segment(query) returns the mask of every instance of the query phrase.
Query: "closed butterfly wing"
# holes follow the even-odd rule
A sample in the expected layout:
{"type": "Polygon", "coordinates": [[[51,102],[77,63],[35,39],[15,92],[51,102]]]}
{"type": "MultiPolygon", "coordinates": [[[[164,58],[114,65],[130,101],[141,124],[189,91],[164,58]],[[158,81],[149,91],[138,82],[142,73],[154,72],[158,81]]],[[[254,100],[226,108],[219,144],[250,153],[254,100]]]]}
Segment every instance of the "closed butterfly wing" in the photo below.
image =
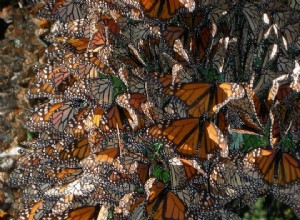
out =
{"type": "Polygon", "coordinates": [[[64,149],[59,152],[59,158],[62,160],[81,160],[89,156],[90,152],[90,145],[87,138],[82,139],[74,143],[71,147],[71,149],[64,149]]]}
{"type": "Polygon", "coordinates": [[[77,0],[78,1],[68,0],[64,0],[62,4],[57,8],[56,13],[58,16],[60,21],[66,23],[69,21],[71,21],[83,18],[84,16],[84,11],[82,8],[82,2],[77,0]]]}

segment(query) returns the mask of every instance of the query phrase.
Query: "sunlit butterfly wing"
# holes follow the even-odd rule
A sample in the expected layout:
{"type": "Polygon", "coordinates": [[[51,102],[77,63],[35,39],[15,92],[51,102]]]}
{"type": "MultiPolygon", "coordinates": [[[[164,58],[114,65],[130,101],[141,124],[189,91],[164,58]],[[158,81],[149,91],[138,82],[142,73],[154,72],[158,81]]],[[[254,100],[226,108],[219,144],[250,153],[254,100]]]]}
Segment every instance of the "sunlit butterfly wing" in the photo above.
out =
{"type": "Polygon", "coordinates": [[[243,87],[237,84],[233,83],[221,83],[215,87],[205,83],[188,83],[179,86],[172,91],[171,89],[167,88],[164,89],[164,93],[169,94],[173,94],[186,103],[189,109],[188,113],[195,117],[200,117],[203,113],[207,111],[211,114],[218,112],[220,108],[221,108],[230,101],[236,99],[242,98],[245,93],[243,87]]]}
{"type": "Polygon", "coordinates": [[[71,220],[91,220],[95,219],[95,215],[96,217],[97,215],[95,207],[91,206],[87,206],[87,207],[78,208],[73,210],[69,210],[71,211],[67,214],[66,219],[71,220]]]}
{"type": "Polygon", "coordinates": [[[152,126],[149,130],[150,135],[157,137],[164,137],[168,140],[175,144],[178,152],[184,155],[190,156],[195,155],[201,158],[207,158],[208,154],[210,154],[217,149],[221,149],[221,152],[225,157],[228,152],[228,147],[226,142],[222,134],[218,128],[212,123],[207,121],[202,121],[202,119],[196,118],[185,118],[187,119],[172,120],[169,124],[165,126],[159,125],[152,126]]]}
{"type": "Polygon", "coordinates": [[[249,163],[256,165],[262,174],[265,181],[270,184],[277,183],[280,185],[288,184],[300,180],[300,164],[298,160],[293,156],[289,154],[280,152],[282,151],[280,150],[255,149],[247,154],[246,157],[249,163]]]}
{"type": "Polygon", "coordinates": [[[145,14],[151,18],[169,19],[175,15],[180,9],[187,8],[190,10],[194,10],[195,4],[193,0],[168,0],[164,1],[144,0],[140,0],[140,3],[142,7],[145,12],[145,14]]]}

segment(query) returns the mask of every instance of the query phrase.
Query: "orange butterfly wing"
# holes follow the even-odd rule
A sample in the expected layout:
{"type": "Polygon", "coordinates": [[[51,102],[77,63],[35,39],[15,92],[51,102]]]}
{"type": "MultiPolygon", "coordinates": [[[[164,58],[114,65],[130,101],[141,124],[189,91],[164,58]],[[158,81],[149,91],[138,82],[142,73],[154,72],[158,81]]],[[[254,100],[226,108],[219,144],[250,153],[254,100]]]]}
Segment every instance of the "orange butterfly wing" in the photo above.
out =
{"type": "Polygon", "coordinates": [[[226,157],[228,153],[228,146],[226,141],[223,136],[223,135],[216,125],[210,122],[206,121],[205,120],[204,127],[204,128],[202,132],[202,136],[200,148],[199,157],[202,158],[207,158],[208,154],[210,154],[217,149],[221,149],[221,156],[226,157]]]}
{"type": "Polygon", "coordinates": [[[165,137],[176,145],[178,152],[184,155],[197,155],[201,158],[207,158],[207,154],[211,153],[216,149],[220,148],[222,153],[226,154],[228,150],[227,144],[222,135],[220,131],[213,123],[206,121],[204,123],[199,121],[202,119],[196,118],[185,118],[171,121],[170,124],[165,127],[158,125],[152,126],[149,130],[150,135],[157,137],[165,137]],[[200,142],[199,138],[201,138],[200,150],[198,154],[198,147],[200,142]]]}
{"type": "Polygon", "coordinates": [[[214,101],[211,106],[212,106],[212,112],[214,113],[218,112],[220,108],[221,108],[231,100],[236,99],[242,98],[245,94],[245,91],[243,87],[235,83],[222,83],[217,85],[217,89],[215,94],[213,95],[215,96],[214,101]]]}
{"type": "Polygon", "coordinates": [[[173,48],[175,41],[176,40],[181,38],[184,32],[184,29],[180,27],[174,26],[170,26],[166,28],[162,33],[162,34],[164,38],[171,48],[173,48]]]}
{"type": "Polygon", "coordinates": [[[68,215],[67,220],[90,220],[94,219],[95,207],[90,206],[86,206],[88,207],[79,208],[72,210],[68,213],[68,215]]]}
{"type": "Polygon", "coordinates": [[[64,149],[59,152],[59,158],[62,160],[67,160],[77,158],[75,159],[81,160],[89,156],[90,152],[90,146],[87,138],[85,138],[75,143],[72,150],[71,151],[67,150],[64,149]]]}
{"type": "Polygon", "coordinates": [[[184,220],[185,219],[185,215],[186,209],[184,204],[178,196],[171,192],[168,192],[165,199],[163,206],[163,211],[164,219],[184,220]]]}
{"type": "Polygon", "coordinates": [[[41,200],[39,201],[33,205],[30,211],[30,213],[28,217],[28,220],[33,220],[35,219],[35,215],[36,211],[40,209],[42,205],[43,201],[41,200]]]}
{"type": "Polygon", "coordinates": [[[278,182],[280,185],[285,184],[287,184],[295,181],[299,181],[300,179],[300,161],[293,157],[293,156],[286,153],[282,153],[282,158],[279,165],[278,178],[278,182]]]}
{"type": "Polygon", "coordinates": [[[112,164],[115,159],[119,156],[119,148],[111,148],[109,149],[101,151],[96,157],[95,160],[96,162],[100,161],[98,162],[104,162],[112,164]]]}
{"type": "Polygon", "coordinates": [[[289,184],[289,183],[300,180],[300,161],[295,158],[291,155],[287,153],[282,153],[276,150],[262,149],[255,149],[246,155],[248,162],[252,164],[256,164],[258,168],[263,175],[264,180],[271,185],[276,180],[279,185],[289,184]]]}
{"type": "Polygon", "coordinates": [[[179,152],[186,155],[192,155],[196,152],[197,144],[198,146],[199,134],[199,119],[197,118],[188,118],[184,119],[174,120],[166,127],[164,128],[160,127],[162,126],[156,125],[150,128],[149,132],[152,136],[157,137],[164,136],[169,140],[173,142],[178,148],[177,147],[178,152],[179,152]]]}
{"type": "Polygon", "coordinates": [[[87,49],[89,43],[89,39],[87,38],[73,38],[68,40],[67,39],[67,43],[68,43],[78,51],[79,51],[79,52],[87,49]]]}
{"type": "Polygon", "coordinates": [[[215,88],[209,84],[205,83],[187,83],[174,89],[174,91],[169,88],[164,88],[163,92],[166,94],[173,94],[186,103],[187,107],[189,108],[188,113],[195,117],[200,117],[204,112],[209,111],[210,115],[215,113],[219,111],[221,107],[222,107],[231,100],[240,98],[244,96],[244,91],[243,87],[237,84],[233,83],[224,83],[218,84],[215,88]]]}
{"type": "Polygon", "coordinates": [[[194,117],[199,117],[209,108],[210,96],[210,90],[211,86],[210,84],[202,83],[188,83],[178,88],[175,88],[173,92],[170,88],[166,88],[162,91],[167,94],[171,94],[173,93],[180,99],[185,102],[189,109],[188,112],[190,114],[194,117]]]}
{"type": "Polygon", "coordinates": [[[145,12],[146,15],[152,18],[169,19],[175,14],[179,11],[178,10],[185,7],[181,0],[140,0],[140,3],[145,12]]]}
{"type": "MultiPolygon", "coordinates": [[[[121,118],[120,110],[116,105],[112,107],[111,107],[106,116],[107,118],[107,124],[110,130],[111,128],[116,129],[117,129],[118,126],[118,129],[123,130],[123,122],[121,118]]],[[[102,130],[106,130],[104,127],[102,130]]]]}

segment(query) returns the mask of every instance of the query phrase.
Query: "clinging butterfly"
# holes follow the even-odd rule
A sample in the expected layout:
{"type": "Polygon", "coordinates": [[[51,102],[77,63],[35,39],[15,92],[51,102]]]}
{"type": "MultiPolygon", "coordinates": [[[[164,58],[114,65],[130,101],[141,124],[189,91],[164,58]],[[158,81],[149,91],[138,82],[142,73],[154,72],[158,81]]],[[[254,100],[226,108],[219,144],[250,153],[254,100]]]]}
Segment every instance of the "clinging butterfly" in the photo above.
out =
{"type": "Polygon", "coordinates": [[[200,158],[207,158],[209,154],[220,148],[222,156],[227,156],[228,150],[228,146],[224,137],[220,130],[213,123],[208,121],[201,118],[183,118],[185,119],[171,120],[169,124],[165,126],[160,125],[156,125],[152,126],[149,130],[149,134],[155,137],[164,137],[176,145],[176,150],[180,153],[184,155],[191,156],[196,156],[200,158]]]}
{"type": "Polygon", "coordinates": [[[263,176],[263,178],[267,183],[272,184],[277,182],[280,185],[288,184],[300,180],[300,161],[293,156],[287,153],[283,153],[281,149],[256,149],[246,154],[244,161],[251,166],[255,165],[259,169],[263,176]]]}
{"type": "Polygon", "coordinates": [[[145,185],[148,196],[148,203],[146,208],[149,216],[150,214],[153,219],[185,219],[186,211],[187,211],[185,205],[181,199],[174,193],[169,190],[162,182],[160,182],[153,178],[152,178],[147,181],[145,185]]]}
{"type": "Polygon", "coordinates": [[[245,93],[243,87],[235,83],[223,83],[212,85],[205,83],[200,83],[196,82],[194,83],[187,83],[180,85],[181,84],[176,85],[174,89],[166,88],[162,91],[166,94],[173,94],[183,101],[184,101],[188,108],[188,113],[194,117],[200,117],[204,112],[208,111],[210,117],[213,114],[218,112],[221,107],[222,107],[230,101],[236,99],[242,98],[245,93]]]}
{"type": "Polygon", "coordinates": [[[146,15],[151,18],[169,19],[179,11],[180,9],[187,8],[191,11],[194,10],[195,4],[196,3],[192,0],[144,0],[140,0],[140,3],[145,12],[146,15]]]}

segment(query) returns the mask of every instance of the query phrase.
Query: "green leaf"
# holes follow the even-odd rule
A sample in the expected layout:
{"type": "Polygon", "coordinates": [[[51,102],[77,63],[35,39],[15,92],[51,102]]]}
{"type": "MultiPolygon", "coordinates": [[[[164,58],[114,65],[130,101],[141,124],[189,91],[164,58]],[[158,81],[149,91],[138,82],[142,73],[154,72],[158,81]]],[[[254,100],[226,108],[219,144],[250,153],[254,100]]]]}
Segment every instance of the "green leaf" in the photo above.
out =
{"type": "Polygon", "coordinates": [[[291,151],[292,150],[295,148],[292,138],[291,134],[288,134],[285,138],[281,140],[281,144],[279,144],[287,150],[287,151],[291,151]]]}
{"type": "Polygon", "coordinates": [[[160,179],[161,173],[162,175],[163,170],[160,166],[156,165],[155,165],[153,169],[153,176],[159,179],[160,179]]]}
{"type": "Polygon", "coordinates": [[[114,97],[116,97],[118,95],[126,92],[126,86],[122,80],[114,76],[111,76],[112,81],[114,85],[114,97]]]}
{"type": "Polygon", "coordinates": [[[164,170],[160,166],[156,165],[155,165],[153,169],[153,176],[159,180],[165,183],[167,183],[170,179],[170,175],[168,171],[164,170]]]}
{"type": "Polygon", "coordinates": [[[169,172],[165,171],[163,171],[161,175],[161,178],[164,183],[166,183],[170,180],[170,176],[169,172]]]}
{"type": "Polygon", "coordinates": [[[264,147],[268,145],[267,142],[266,138],[265,136],[261,136],[255,135],[244,134],[243,136],[244,142],[244,146],[243,150],[247,152],[252,150],[258,148],[264,147]]]}

